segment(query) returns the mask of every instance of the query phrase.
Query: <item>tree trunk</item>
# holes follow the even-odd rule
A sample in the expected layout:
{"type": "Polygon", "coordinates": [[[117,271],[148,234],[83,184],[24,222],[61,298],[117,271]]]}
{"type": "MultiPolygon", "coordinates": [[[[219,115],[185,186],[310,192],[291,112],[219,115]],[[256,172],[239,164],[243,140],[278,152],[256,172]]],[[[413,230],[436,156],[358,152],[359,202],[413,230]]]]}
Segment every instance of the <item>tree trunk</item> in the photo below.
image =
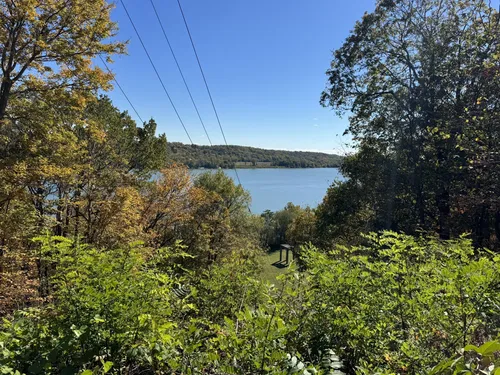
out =
{"type": "Polygon", "coordinates": [[[11,90],[12,86],[12,82],[4,77],[4,79],[2,82],[0,89],[0,122],[5,118],[7,105],[11,90]]]}
{"type": "Polygon", "coordinates": [[[450,239],[450,214],[451,212],[449,199],[450,201],[449,191],[445,187],[441,187],[437,195],[437,204],[439,212],[438,222],[439,224],[439,233],[440,239],[446,240],[450,239]]]}
{"type": "Polygon", "coordinates": [[[59,187],[58,198],[58,203],[56,213],[56,222],[57,222],[55,230],[55,235],[60,236],[62,235],[63,231],[63,212],[64,208],[61,204],[62,198],[62,192],[60,188],[59,187]]]}
{"type": "Polygon", "coordinates": [[[448,173],[450,172],[448,169],[448,151],[445,144],[438,144],[437,145],[438,152],[437,153],[437,158],[439,165],[437,169],[437,183],[436,200],[438,211],[438,215],[439,235],[441,239],[446,240],[450,239],[451,235],[450,222],[451,210],[450,203],[449,178],[448,173]]]}

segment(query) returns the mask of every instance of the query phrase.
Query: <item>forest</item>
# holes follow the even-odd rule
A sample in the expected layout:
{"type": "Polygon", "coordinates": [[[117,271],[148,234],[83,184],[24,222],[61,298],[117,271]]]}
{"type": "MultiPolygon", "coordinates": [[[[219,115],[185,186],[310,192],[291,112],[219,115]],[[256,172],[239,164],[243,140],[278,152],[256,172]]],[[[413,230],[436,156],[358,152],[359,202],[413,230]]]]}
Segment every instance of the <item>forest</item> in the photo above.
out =
{"type": "Polygon", "coordinates": [[[166,134],[159,134],[155,120],[137,124],[125,110],[117,108],[105,93],[112,88],[114,75],[93,62],[97,56],[125,55],[127,45],[117,38],[118,25],[111,21],[112,5],[105,0],[0,0],[0,36],[2,77],[0,99],[0,374],[138,374],[409,375],[500,374],[500,13],[483,0],[381,0],[354,25],[341,46],[334,50],[319,104],[350,117],[347,132],[355,143],[355,152],[343,158],[340,169],[346,180],[332,184],[318,207],[301,207],[290,203],[278,212],[250,213],[251,195],[221,171],[192,177],[184,160],[173,160],[173,149],[204,149],[167,142],[166,134]],[[288,267],[276,268],[268,263],[273,250],[283,242],[293,246],[293,261],[288,267]]]}
{"type": "Polygon", "coordinates": [[[241,146],[212,146],[188,145],[176,142],[169,142],[167,146],[168,161],[176,163],[183,164],[191,168],[227,168],[244,167],[249,168],[270,167],[293,168],[332,168],[339,167],[342,162],[342,157],[338,155],[333,155],[316,152],[287,151],[279,150],[270,150],[241,146]]]}

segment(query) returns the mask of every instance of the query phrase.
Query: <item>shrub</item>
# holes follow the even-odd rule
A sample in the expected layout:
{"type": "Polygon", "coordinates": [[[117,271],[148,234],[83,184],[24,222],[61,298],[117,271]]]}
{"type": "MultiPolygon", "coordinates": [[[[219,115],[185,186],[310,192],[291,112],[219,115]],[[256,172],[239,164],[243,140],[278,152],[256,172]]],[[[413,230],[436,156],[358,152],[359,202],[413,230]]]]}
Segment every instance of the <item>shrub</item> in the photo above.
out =
{"type": "Polygon", "coordinates": [[[301,286],[299,295],[291,296],[290,306],[300,299],[300,307],[307,310],[301,330],[294,340],[303,353],[309,352],[314,353],[331,347],[343,357],[352,372],[357,365],[371,370],[384,369],[398,373],[423,373],[470,342],[476,344],[495,337],[499,332],[500,274],[500,257],[485,251],[474,251],[470,240],[463,238],[452,241],[442,242],[432,238],[418,238],[390,232],[365,236],[368,245],[352,247],[338,247],[326,255],[311,248],[302,255],[308,270],[300,276],[306,284],[301,286]]]}

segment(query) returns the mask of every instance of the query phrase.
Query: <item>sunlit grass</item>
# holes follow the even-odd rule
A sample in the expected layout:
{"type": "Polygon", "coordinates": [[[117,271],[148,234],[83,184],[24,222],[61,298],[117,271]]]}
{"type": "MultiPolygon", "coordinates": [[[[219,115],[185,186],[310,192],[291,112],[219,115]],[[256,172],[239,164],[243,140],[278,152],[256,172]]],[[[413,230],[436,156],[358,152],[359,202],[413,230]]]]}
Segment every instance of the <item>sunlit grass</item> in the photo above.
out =
{"type": "Polygon", "coordinates": [[[280,250],[268,253],[263,257],[263,270],[261,276],[263,281],[268,281],[272,283],[276,283],[276,277],[281,274],[283,274],[286,270],[285,266],[284,268],[277,267],[273,264],[279,261],[280,253],[279,251],[280,250]]]}

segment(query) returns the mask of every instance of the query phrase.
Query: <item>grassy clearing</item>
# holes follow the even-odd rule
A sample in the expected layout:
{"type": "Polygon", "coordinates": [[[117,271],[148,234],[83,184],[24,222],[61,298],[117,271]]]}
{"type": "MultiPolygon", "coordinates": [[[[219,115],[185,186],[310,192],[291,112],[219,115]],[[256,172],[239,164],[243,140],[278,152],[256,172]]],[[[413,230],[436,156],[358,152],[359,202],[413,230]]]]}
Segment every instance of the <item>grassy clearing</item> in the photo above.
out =
{"type": "Polygon", "coordinates": [[[273,264],[279,261],[279,256],[280,252],[278,251],[267,253],[263,258],[264,265],[261,277],[262,277],[262,280],[271,282],[275,284],[277,275],[283,274],[286,270],[286,268],[277,267],[273,264]]]}

